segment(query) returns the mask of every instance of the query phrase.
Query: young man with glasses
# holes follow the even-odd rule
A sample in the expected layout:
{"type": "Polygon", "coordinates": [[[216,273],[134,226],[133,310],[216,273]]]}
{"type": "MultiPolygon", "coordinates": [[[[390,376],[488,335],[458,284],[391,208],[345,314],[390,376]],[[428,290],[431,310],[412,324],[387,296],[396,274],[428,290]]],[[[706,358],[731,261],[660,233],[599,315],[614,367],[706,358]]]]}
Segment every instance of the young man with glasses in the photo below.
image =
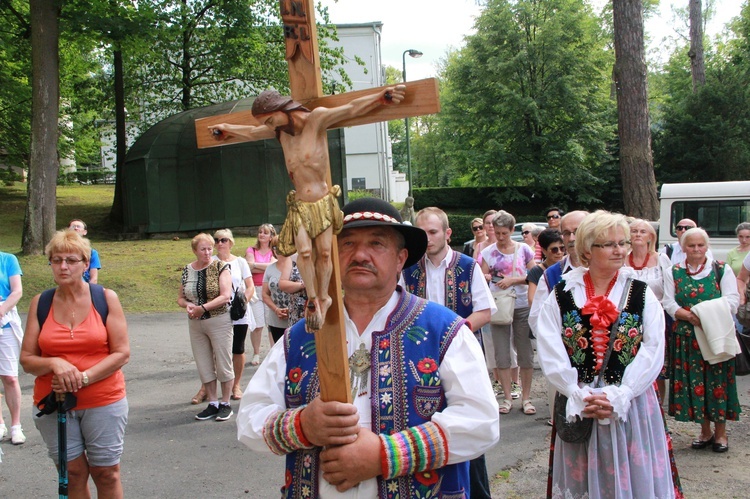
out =
{"type": "Polygon", "coordinates": [[[545,216],[549,228],[552,228],[560,230],[561,220],[564,213],[560,208],[556,207],[552,207],[548,209],[547,208],[545,216]]]}
{"type": "MultiPolygon", "coordinates": [[[[677,241],[673,243],[665,245],[659,252],[666,255],[670,258],[672,265],[680,264],[685,258],[685,255],[680,244],[680,240],[685,232],[690,229],[698,226],[693,220],[685,218],[687,219],[681,219],[675,227],[675,230],[677,241]]],[[[710,258],[714,258],[709,248],[707,254],[710,258]]]]}

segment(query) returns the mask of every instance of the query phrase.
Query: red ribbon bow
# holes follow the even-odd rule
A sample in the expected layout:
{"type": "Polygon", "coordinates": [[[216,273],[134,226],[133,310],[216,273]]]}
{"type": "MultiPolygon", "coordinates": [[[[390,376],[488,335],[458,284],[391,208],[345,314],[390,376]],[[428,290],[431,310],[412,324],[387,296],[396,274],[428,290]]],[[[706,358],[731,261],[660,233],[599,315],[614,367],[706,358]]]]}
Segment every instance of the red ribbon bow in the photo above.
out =
{"type": "Polygon", "coordinates": [[[590,323],[595,330],[602,329],[607,329],[619,315],[616,305],[609,300],[606,296],[600,295],[589,299],[582,309],[583,315],[591,315],[590,323]]]}

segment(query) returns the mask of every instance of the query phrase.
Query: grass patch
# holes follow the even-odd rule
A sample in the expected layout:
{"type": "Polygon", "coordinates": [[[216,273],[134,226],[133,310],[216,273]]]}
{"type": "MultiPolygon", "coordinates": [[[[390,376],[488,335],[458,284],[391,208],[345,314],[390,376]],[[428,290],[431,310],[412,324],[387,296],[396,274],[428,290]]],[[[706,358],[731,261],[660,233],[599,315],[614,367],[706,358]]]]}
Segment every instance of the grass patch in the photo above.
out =
{"type": "MultiPolygon", "coordinates": [[[[113,197],[114,185],[77,186],[57,186],[57,228],[65,228],[71,218],[81,218],[87,223],[92,244],[99,252],[103,268],[99,271],[99,284],[117,291],[126,313],[139,313],[177,311],[176,299],[182,270],[185,265],[195,259],[190,247],[190,238],[172,239],[149,239],[133,241],[117,241],[110,229],[108,217],[113,197]]],[[[55,286],[51,271],[45,256],[20,256],[23,224],[26,201],[26,184],[17,183],[13,186],[0,186],[0,250],[16,254],[24,274],[23,279],[24,295],[19,304],[19,309],[26,312],[32,297],[45,289],[55,286]]],[[[242,256],[248,246],[255,243],[255,238],[235,236],[234,254],[242,256]]]]}

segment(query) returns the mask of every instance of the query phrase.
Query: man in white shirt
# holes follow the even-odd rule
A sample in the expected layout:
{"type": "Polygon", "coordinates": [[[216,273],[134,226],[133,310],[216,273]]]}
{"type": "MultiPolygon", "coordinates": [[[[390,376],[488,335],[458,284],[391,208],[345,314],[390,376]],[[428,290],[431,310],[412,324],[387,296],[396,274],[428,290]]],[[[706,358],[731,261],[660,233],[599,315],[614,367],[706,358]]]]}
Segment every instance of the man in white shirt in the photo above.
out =
{"type": "MultiPolygon", "coordinates": [[[[428,240],[426,253],[418,262],[402,271],[401,282],[410,293],[447,307],[466,319],[467,326],[473,331],[477,332],[489,321],[491,316],[497,309],[480,267],[474,259],[453,250],[449,245],[452,232],[446,212],[436,207],[429,207],[418,211],[415,221],[416,226],[424,230],[428,240]]],[[[470,461],[471,499],[491,499],[490,487],[484,455],[470,461]]]]}
{"type": "Polygon", "coordinates": [[[292,498],[375,498],[399,491],[400,497],[460,497],[469,495],[468,463],[499,441],[498,407],[485,371],[481,349],[463,319],[446,308],[411,295],[396,285],[401,269],[418,261],[427,246],[426,236],[420,228],[403,225],[398,211],[383,200],[364,198],[345,205],[342,231],[338,238],[347,343],[353,392],[353,404],[320,400],[314,336],[306,332],[303,320],[286,332],[284,338],[275,345],[251,381],[243,397],[237,419],[239,440],[255,450],[287,455],[287,466],[282,496],[292,498]]]}
{"type": "MultiPolygon", "coordinates": [[[[680,242],[682,235],[689,229],[697,227],[697,224],[693,220],[685,218],[680,220],[675,227],[675,230],[677,241],[666,245],[660,249],[660,253],[667,255],[673,265],[681,263],[685,258],[685,254],[682,249],[680,242]]],[[[709,248],[706,254],[709,258],[714,258],[709,248]]]]}

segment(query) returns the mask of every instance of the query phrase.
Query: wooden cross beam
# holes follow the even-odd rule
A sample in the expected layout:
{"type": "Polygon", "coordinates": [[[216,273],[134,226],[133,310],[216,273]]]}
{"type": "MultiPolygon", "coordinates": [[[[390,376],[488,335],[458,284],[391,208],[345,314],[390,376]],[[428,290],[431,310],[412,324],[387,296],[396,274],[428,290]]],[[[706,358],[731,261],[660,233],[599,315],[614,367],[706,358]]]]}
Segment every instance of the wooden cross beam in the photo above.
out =
{"type": "MultiPolygon", "coordinates": [[[[318,53],[317,30],[314,17],[314,0],[280,0],[281,11],[292,98],[311,110],[318,107],[335,108],[367,95],[382,93],[386,87],[362,90],[323,97],[321,73],[318,53]]],[[[329,286],[329,294],[333,301],[326,314],[323,327],[315,333],[316,349],[320,382],[321,400],[328,401],[352,402],[351,396],[341,282],[336,238],[334,235],[331,251],[333,270],[329,286]]],[[[440,110],[437,82],[434,78],[406,83],[405,99],[398,105],[377,107],[373,110],[333,124],[330,128],[359,125],[436,113],[440,110]]],[[[261,126],[249,110],[195,120],[198,148],[213,147],[247,141],[251,139],[234,136],[218,142],[209,127],[223,123],[261,126]]],[[[328,187],[332,184],[329,164],[326,172],[328,187]]]]}

